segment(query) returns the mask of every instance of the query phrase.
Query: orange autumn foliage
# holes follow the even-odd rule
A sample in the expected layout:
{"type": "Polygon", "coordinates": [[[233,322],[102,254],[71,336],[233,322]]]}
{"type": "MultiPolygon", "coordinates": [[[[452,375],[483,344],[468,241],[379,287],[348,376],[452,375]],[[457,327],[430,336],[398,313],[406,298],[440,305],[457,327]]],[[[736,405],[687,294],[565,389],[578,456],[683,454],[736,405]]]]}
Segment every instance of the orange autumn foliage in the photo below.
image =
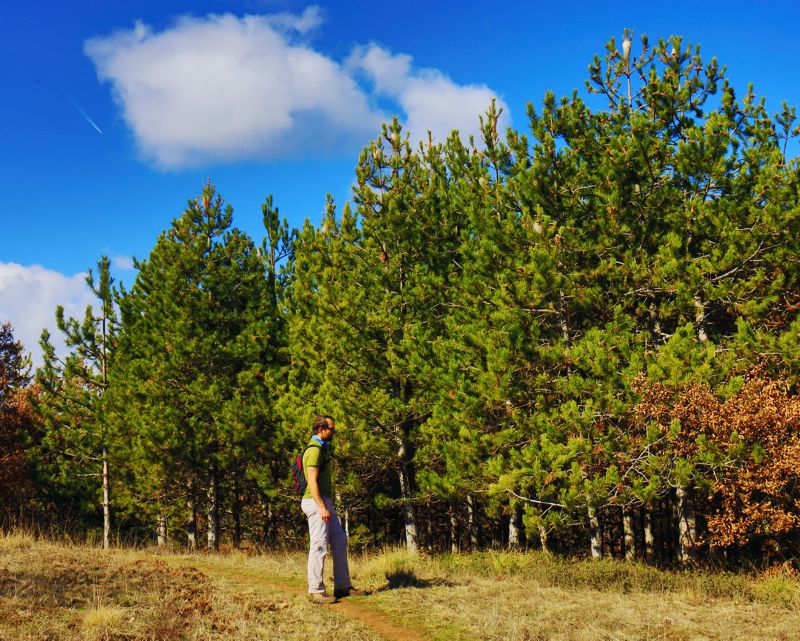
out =
{"type": "Polygon", "coordinates": [[[30,428],[32,413],[31,406],[26,391],[21,390],[1,405],[0,412],[0,523],[10,523],[14,521],[18,508],[32,493],[32,484],[29,477],[25,453],[19,441],[19,435],[30,428]]]}
{"type": "Polygon", "coordinates": [[[725,401],[720,400],[707,385],[690,385],[677,389],[662,384],[640,383],[642,400],[637,409],[638,415],[657,423],[662,434],[669,435],[669,446],[674,456],[684,458],[694,464],[696,472],[710,482],[712,489],[707,523],[710,545],[718,547],[742,547],[755,544],[772,549],[783,547],[782,543],[800,534],[800,397],[792,394],[782,382],[765,378],[755,373],[738,392],[725,401]],[[674,429],[675,420],[680,421],[680,431],[674,429]]]}

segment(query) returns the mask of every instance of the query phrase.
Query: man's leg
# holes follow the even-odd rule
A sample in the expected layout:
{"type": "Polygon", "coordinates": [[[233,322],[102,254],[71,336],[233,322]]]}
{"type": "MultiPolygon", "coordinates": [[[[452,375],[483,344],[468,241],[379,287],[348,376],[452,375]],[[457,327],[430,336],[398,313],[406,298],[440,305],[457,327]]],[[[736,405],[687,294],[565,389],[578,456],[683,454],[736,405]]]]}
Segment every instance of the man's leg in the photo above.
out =
{"type": "Polygon", "coordinates": [[[307,570],[308,580],[308,593],[321,593],[325,591],[323,579],[323,566],[328,544],[329,532],[329,526],[321,519],[318,507],[313,499],[302,499],[301,506],[308,519],[310,542],[307,570]]]}
{"type": "Polygon", "coordinates": [[[351,589],[351,583],[347,555],[347,539],[339,518],[335,511],[333,502],[325,498],[326,505],[331,513],[331,517],[328,526],[328,535],[333,563],[334,587],[336,591],[351,589]]]}

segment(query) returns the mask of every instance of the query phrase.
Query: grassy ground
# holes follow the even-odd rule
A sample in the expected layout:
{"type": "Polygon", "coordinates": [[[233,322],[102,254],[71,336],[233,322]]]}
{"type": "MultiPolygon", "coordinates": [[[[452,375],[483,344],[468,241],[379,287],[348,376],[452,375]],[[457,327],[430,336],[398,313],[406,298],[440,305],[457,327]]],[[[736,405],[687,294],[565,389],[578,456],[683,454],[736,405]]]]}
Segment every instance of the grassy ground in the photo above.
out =
{"type": "Polygon", "coordinates": [[[355,583],[372,594],[327,607],[313,606],[304,599],[304,555],[188,555],[126,550],[109,551],[39,542],[23,535],[0,537],[0,641],[56,640],[75,641],[192,641],[207,640],[256,641],[260,639],[373,641],[381,639],[552,641],[647,640],[787,640],[800,638],[800,580],[786,569],[755,575],[700,571],[666,572],[640,565],[611,562],[571,561],[536,553],[490,553],[435,557],[411,557],[397,550],[351,558],[355,583]]]}

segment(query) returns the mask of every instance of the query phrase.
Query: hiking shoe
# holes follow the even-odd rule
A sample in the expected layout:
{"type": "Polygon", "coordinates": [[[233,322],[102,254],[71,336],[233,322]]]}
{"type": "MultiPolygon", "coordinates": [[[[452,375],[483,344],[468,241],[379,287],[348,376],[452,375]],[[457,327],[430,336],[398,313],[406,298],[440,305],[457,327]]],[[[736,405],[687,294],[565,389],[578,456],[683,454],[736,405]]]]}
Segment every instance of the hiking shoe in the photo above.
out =
{"type": "Polygon", "coordinates": [[[349,596],[366,596],[367,593],[365,591],[352,587],[344,589],[336,589],[334,592],[334,596],[337,598],[341,598],[349,596]]]}
{"type": "Polygon", "coordinates": [[[336,597],[328,594],[324,592],[320,593],[308,593],[308,599],[313,603],[321,605],[332,604],[336,603],[336,597]]]}

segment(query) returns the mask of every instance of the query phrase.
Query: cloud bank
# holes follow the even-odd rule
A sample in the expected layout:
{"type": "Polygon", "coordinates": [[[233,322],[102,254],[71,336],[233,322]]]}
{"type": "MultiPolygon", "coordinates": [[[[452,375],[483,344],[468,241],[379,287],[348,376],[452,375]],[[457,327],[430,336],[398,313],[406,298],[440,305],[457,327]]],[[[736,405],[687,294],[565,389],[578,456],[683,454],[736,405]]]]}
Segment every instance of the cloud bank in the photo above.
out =
{"type": "Polygon", "coordinates": [[[43,328],[47,328],[50,332],[58,354],[65,355],[64,344],[55,322],[55,309],[58,304],[64,307],[66,315],[82,319],[85,313],[86,306],[95,302],[85,283],[85,273],[68,276],[37,265],[31,266],[0,262],[0,323],[11,321],[15,339],[22,343],[27,353],[31,355],[34,367],[41,364],[41,350],[38,343],[43,328]]]}
{"type": "Polygon", "coordinates": [[[308,40],[309,33],[320,28],[322,21],[318,8],[310,7],[300,15],[286,14],[235,16],[230,14],[180,18],[169,28],[159,32],[139,21],[130,29],[86,40],[83,50],[95,65],[99,80],[110,83],[113,95],[144,159],[162,169],[176,169],[218,162],[266,161],[353,152],[378,133],[380,124],[392,116],[377,104],[390,104],[390,111],[399,115],[415,140],[424,139],[429,129],[441,141],[455,128],[466,136],[478,132],[478,115],[484,112],[495,92],[483,85],[458,85],[438,70],[413,68],[413,59],[405,54],[393,54],[377,45],[358,47],[341,63],[314,49],[308,40]]]}

